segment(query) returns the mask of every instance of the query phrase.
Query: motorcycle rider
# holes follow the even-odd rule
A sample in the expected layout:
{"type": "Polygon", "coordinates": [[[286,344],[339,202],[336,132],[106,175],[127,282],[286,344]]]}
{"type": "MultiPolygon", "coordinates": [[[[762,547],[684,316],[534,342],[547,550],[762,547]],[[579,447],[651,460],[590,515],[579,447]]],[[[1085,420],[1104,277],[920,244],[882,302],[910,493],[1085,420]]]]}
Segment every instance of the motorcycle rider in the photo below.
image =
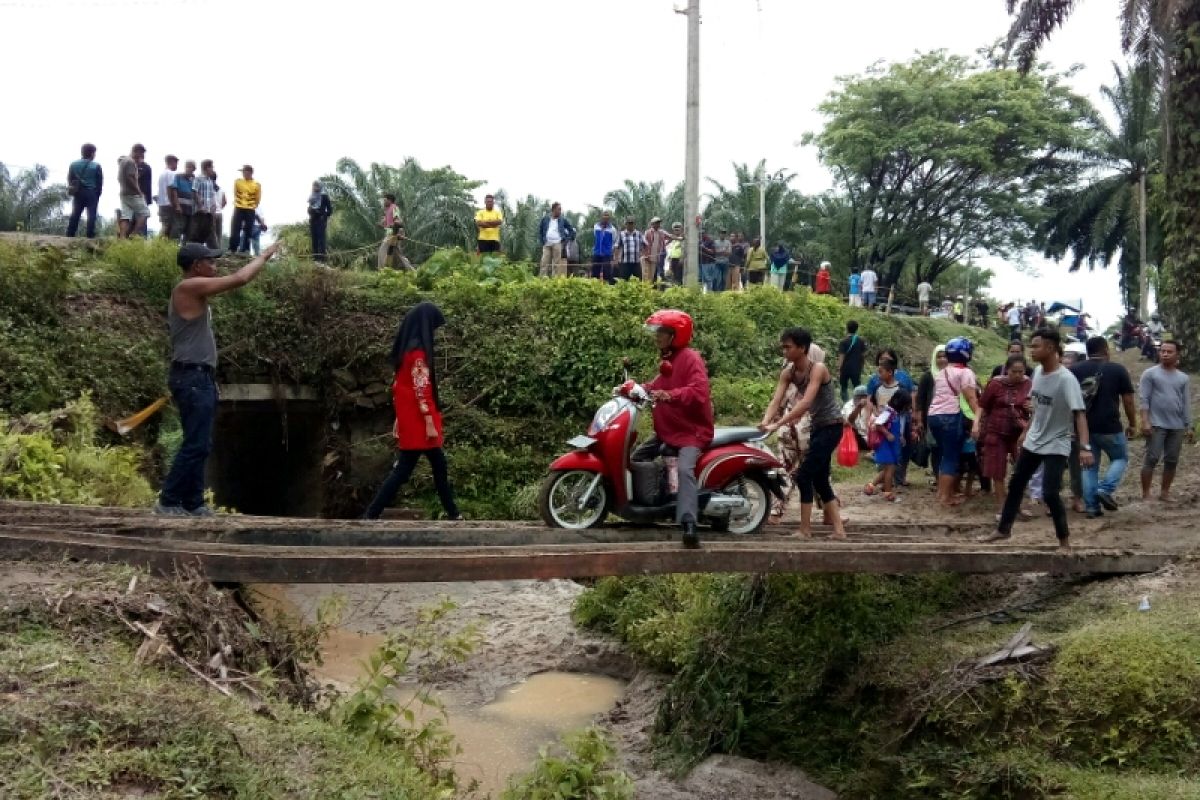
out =
{"type": "Polygon", "coordinates": [[[651,461],[661,455],[677,451],[678,485],[675,520],[681,525],[683,546],[692,548],[700,546],[696,527],[698,512],[698,485],[695,467],[702,451],[710,444],[714,435],[714,419],[710,388],[706,365],[700,354],[688,346],[693,336],[693,321],[686,312],[666,309],[655,312],[644,323],[653,333],[662,358],[658,376],[644,386],[655,404],[653,410],[654,435],[633,453],[632,461],[651,461]]]}
{"type": "Polygon", "coordinates": [[[1151,321],[1145,326],[1146,334],[1144,340],[1142,356],[1154,362],[1158,362],[1157,343],[1161,342],[1165,327],[1158,312],[1151,313],[1151,321]]]}

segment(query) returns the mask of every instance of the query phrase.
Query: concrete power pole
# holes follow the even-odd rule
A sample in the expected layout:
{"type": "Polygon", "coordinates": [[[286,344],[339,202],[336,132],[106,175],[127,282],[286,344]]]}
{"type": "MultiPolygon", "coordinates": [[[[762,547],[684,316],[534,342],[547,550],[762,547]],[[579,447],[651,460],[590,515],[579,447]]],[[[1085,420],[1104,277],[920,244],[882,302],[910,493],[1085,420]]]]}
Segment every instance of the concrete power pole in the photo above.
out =
{"type": "Polygon", "coordinates": [[[685,202],[685,238],[684,284],[689,287],[699,286],[699,228],[697,221],[700,212],[699,203],[699,95],[700,0],[689,0],[686,12],[688,29],[686,127],[685,202]]]}

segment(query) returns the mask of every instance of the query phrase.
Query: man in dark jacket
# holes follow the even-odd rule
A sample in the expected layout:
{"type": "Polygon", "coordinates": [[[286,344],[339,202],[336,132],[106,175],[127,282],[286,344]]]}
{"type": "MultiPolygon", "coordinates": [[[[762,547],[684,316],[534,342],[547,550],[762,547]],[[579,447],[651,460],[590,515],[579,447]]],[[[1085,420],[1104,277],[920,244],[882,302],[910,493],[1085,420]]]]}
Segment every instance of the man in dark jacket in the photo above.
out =
{"type": "Polygon", "coordinates": [[[318,180],[312,183],[312,192],[308,201],[308,211],[310,222],[310,234],[313,258],[319,262],[326,262],[326,233],[328,220],[332,213],[332,203],[327,193],[318,180]]]}
{"type": "Polygon", "coordinates": [[[566,275],[566,263],[563,257],[563,249],[566,243],[576,238],[576,230],[562,214],[560,202],[553,202],[549,214],[541,219],[539,227],[539,239],[542,249],[539,271],[540,277],[561,277],[566,275]]]}

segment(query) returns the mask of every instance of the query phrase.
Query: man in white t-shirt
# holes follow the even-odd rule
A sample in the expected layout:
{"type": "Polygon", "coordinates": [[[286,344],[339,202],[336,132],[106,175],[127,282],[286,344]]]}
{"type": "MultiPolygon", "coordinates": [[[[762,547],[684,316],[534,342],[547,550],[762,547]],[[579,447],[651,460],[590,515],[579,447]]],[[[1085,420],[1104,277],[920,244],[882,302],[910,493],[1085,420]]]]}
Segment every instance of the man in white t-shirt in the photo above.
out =
{"type": "Polygon", "coordinates": [[[917,287],[919,305],[921,315],[927,316],[929,312],[929,303],[932,286],[926,281],[922,281],[917,287]]]}
{"type": "Polygon", "coordinates": [[[1018,305],[1011,304],[1006,314],[1006,322],[1010,330],[1010,341],[1019,341],[1021,338],[1021,311],[1018,305]]]}
{"type": "Polygon", "coordinates": [[[877,289],[878,277],[874,270],[868,267],[861,274],[861,290],[862,302],[865,307],[869,309],[875,307],[877,289]]]}
{"type": "Polygon", "coordinates": [[[171,238],[175,224],[175,212],[169,194],[169,189],[174,185],[178,161],[176,155],[167,155],[165,159],[166,169],[159,174],[157,189],[157,193],[154,198],[158,208],[158,215],[160,222],[160,238],[171,238]]]}

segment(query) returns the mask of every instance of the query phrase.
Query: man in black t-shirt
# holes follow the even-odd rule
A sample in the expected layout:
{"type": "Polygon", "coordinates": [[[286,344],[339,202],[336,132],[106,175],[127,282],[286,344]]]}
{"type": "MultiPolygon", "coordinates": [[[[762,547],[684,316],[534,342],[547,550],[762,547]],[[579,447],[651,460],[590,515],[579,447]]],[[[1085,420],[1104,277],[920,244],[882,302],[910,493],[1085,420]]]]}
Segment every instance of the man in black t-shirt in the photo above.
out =
{"type": "Polygon", "coordinates": [[[847,337],[840,342],[838,349],[840,356],[839,383],[841,398],[843,403],[849,399],[850,393],[860,383],[866,351],[866,344],[857,334],[859,325],[857,321],[851,320],[846,324],[847,337]]]}
{"type": "Polygon", "coordinates": [[[1087,406],[1087,418],[1090,443],[1094,458],[1092,466],[1083,468],[1082,480],[1085,509],[1089,519],[1103,515],[1101,507],[1114,512],[1118,507],[1114,495],[1128,464],[1128,437],[1135,436],[1137,429],[1135,394],[1131,379],[1125,367],[1110,361],[1108,343],[1103,336],[1089,338],[1086,344],[1088,358],[1069,368],[1080,383],[1087,406]],[[1099,477],[1100,453],[1107,455],[1110,463],[1103,479],[1099,477]],[[1128,427],[1122,430],[1119,410],[1123,404],[1128,427]]]}

